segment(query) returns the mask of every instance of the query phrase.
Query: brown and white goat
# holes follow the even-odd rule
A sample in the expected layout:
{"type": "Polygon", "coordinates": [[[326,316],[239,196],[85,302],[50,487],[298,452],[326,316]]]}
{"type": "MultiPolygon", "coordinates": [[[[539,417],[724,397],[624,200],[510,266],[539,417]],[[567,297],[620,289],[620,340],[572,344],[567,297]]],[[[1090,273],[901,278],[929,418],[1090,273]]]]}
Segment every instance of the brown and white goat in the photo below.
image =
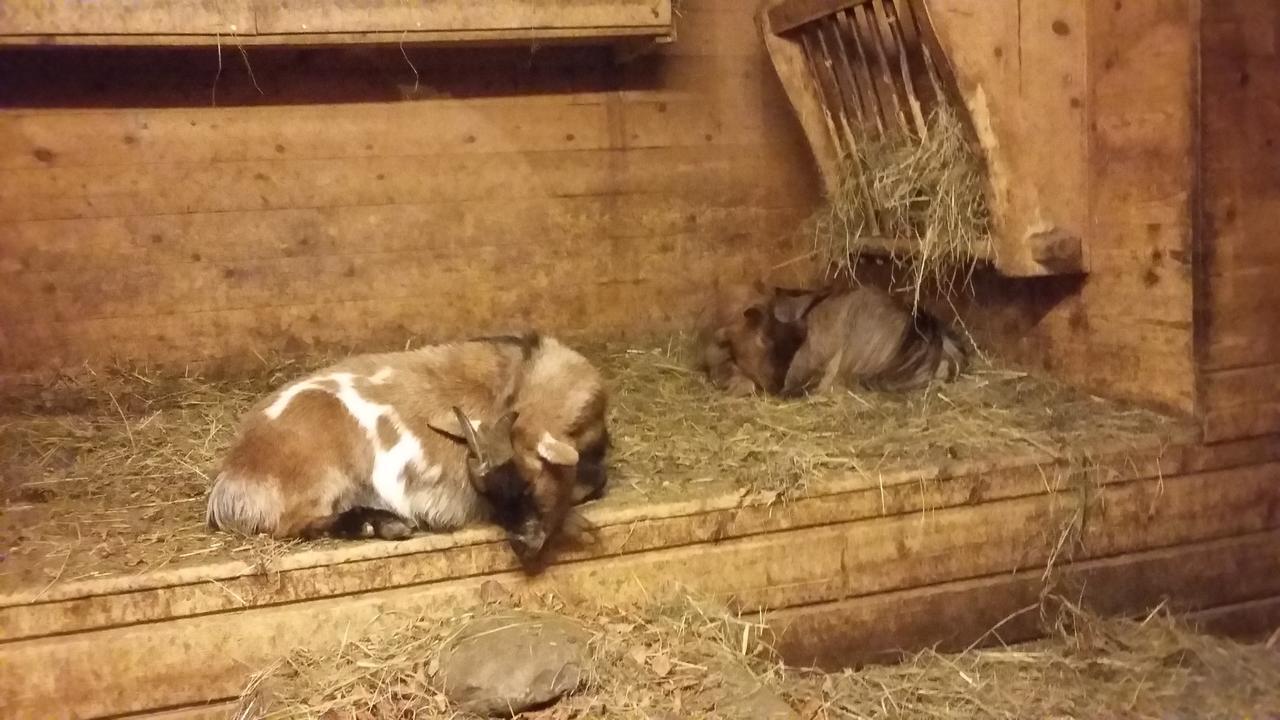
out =
{"type": "Polygon", "coordinates": [[[605,483],[606,393],[600,374],[584,357],[552,338],[531,333],[431,346],[408,352],[356,356],[289,384],[264,399],[247,414],[211,490],[206,517],[211,527],[247,534],[267,534],[278,537],[376,536],[393,540],[410,536],[415,528],[447,531],[484,517],[504,527],[513,550],[525,561],[532,560],[561,528],[571,506],[600,494],[605,483]]]}
{"type": "Polygon", "coordinates": [[[965,357],[960,344],[936,318],[924,311],[911,312],[882,290],[870,287],[803,290],[770,287],[757,283],[720,292],[719,303],[704,313],[699,335],[700,365],[715,385],[739,394],[757,390],[785,396],[827,392],[834,387],[863,387],[886,391],[908,391],[922,387],[935,379],[952,380],[965,368],[965,357]]]}

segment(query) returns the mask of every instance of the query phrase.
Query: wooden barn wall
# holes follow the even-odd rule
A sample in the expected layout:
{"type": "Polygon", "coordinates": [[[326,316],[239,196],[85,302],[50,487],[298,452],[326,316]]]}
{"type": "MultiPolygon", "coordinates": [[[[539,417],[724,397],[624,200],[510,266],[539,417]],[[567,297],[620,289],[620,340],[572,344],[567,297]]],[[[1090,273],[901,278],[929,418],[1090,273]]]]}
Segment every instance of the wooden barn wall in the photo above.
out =
{"type": "MultiPolygon", "coordinates": [[[[1070,114],[1084,108],[1088,182],[1086,237],[1090,267],[1087,275],[1013,280],[984,276],[977,279],[978,300],[961,311],[977,338],[1003,357],[1074,382],[1096,393],[1135,400],[1189,414],[1196,409],[1196,373],[1193,330],[1193,220],[1195,65],[1198,25],[1196,0],[1089,0],[1085,29],[1056,21],[1053,13],[1033,15],[1044,27],[1022,29],[1021,46],[1012,51],[998,43],[987,51],[1013,64],[1010,83],[1018,88],[1058,82],[1067,88],[1087,74],[1083,97],[1063,97],[1061,107],[1044,106],[1044,113],[1070,114]],[[1088,32],[1087,57],[1082,67],[1049,66],[1019,59],[1049,54],[1068,32],[1088,32]]],[[[1064,144],[1059,136],[1044,134],[1023,139],[1049,148],[1064,144]]],[[[1067,155],[1051,154],[1041,160],[1051,166],[1067,155]]]]}
{"type": "Polygon", "coordinates": [[[587,48],[449,49],[393,46],[379,49],[80,49],[0,50],[0,376],[113,357],[177,363],[331,345],[374,348],[530,324],[561,333],[628,335],[682,328],[692,316],[698,289],[717,272],[768,268],[804,252],[792,231],[819,195],[812,160],[758,39],[752,4],[729,0],[691,0],[681,4],[678,41],[655,55],[618,65],[608,50],[587,48]]]}
{"type": "Polygon", "coordinates": [[[1205,258],[1203,332],[1200,344],[1201,388],[1207,439],[1220,440],[1280,432],[1280,5],[1272,0],[1214,0],[1204,5],[1202,57],[1202,117],[1203,247],[1205,258]]]}

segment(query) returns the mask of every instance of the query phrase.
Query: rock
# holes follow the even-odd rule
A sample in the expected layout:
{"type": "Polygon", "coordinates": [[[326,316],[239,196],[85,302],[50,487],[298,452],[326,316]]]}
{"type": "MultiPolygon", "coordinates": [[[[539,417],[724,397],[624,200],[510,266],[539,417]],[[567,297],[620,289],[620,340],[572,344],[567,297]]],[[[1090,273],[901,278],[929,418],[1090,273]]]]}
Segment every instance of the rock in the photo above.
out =
{"type": "Polygon", "coordinates": [[[577,688],[582,679],[589,655],[587,645],[591,636],[583,627],[564,618],[516,613],[507,613],[474,621],[465,626],[440,653],[439,677],[446,697],[459,708],[476,714],[494,717],[509,717],[522,711],[547,705],[577,688]]]}

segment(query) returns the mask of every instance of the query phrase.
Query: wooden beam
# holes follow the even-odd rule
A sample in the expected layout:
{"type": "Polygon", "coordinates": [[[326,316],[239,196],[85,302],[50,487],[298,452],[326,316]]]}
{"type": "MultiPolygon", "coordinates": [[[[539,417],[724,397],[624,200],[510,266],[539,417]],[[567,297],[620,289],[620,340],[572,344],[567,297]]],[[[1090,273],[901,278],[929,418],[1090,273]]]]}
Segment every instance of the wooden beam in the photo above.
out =
{"type": "Polygon", "coordinates": [[[779,34],[787,33],[800,26],[854,6],[868,3],[871,0],[786,0],[766,9],[773,32],[779,34]]]}
{"type": "Polygon", "coordinates": [[[112,44],[150,45],[163,44],[269,44],[377,42],[476,42],[513,40],[614,38],[643,35],[669,36],[674,30],[671,0],[619,0],[549,4],[530,0],[495,0],[479,5],[461,0],[413,4],[389,0],[360,0],[355,8],[349,0],[323,1],[303,0],[286,4],[256,0],[230,0],[210,6],[197,0],[145,0],[123,4],[113,3],[72,4],[51,2],[16,4],[0,16],[0,43],[77,44],[107,40],[112,44]]]}
{"type": "MultiPolygon", "coordinates": [[[[732,540],[558,564],[534,579],[518,573],[496,573],[330,598],[77,633],[0,643],[0,675],[8,679],[10,691],[0,699],[0,714],[10,718],[47,717],[49,697],[60,698],[64,711],[84,716],[136,712],[221,699],[236,695],[250,673],[296,647],[324,648],[392,613],[452,613],[479,600],[481,584],[492,578],[518,593],[556,593],[569,602],[648,602],[677,597],[690,590],[721,600],[734,600],[746,611],[807,605],[1018,571],[1043,571],[1072,506],[1053,494],[780,532],[732,540]]],[[[1103,489],[1099,506],[1086,523],[1080,560],[1109,557],[1280,529],[1280,518],[1270,511],[1277,501],[1274,464],[1227,475],[1207,474],[1124,483],[1103,489]]],[[[1227,596],[1233,591],[1218,583],[1206,586],[1227,596]]]]}
{"type": "Polygon", "coordinates": [[[379,45],[460,45],[521,46],[532,42],[562,44],[629,43],[641,38],[662,44],[674,39],[674,29],[656,29],[650,26],[628,27],[612,26],[605,28],[554,28],[474,30],[456,31],[449,30],[411,31],[307,33],[270,33],[246,35],[206,34],[42,34],[23,35],[0,34],[0,46],[97,47],[216,47],[379,45]]]}
{"type": "MultiPolygon", "coordinates": [[[[789,664],[835,668],[898,660],[903,652],[930,646],[944,652],[961,651],[975,644],[980,646],[1027,641],[1043,635],[1036,610],[1044,589],[1042,569],[940,585],[923,591],[911,590],[772,612],[768,620],[778,637],[777,648],[789,664]]],[[[1169,600],[1177,612],[1196,611],[1280,594],[1280,555],[1273,551],[1280,541],[1280,532],[1275,531],[1070,564],[1058,569],[1058,592],[1103,615],[1140,615],[1169,600]]],[[[1204,619],[1215,617],[1212,610],[1204,619]]]]}

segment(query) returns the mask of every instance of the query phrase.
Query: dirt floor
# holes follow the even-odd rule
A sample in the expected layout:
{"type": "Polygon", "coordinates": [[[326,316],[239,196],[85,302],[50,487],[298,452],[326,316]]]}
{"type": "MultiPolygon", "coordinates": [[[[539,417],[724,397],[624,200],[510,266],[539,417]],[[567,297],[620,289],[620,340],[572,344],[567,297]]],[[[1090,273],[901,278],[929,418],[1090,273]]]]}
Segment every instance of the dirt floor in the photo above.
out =
{"type": "MultiPolygon", "coordinates": [[[[803,496],[809,483],[830,473],[905,470],[938,462],[1039,452],[1066,458],[1087,458],[1091,447],[1162,437],[1179,423],[1150,412],[1093,397],[1017,372],[982,365],[958,382],[908,397],[855,393],[790,402],[763,398],[730,398],[716,393],[689,365],[679,338],[641,347],[587,344],[581,347],[604,369],[613,395],[611,482],[630,503],[686,497],[713,478],[755,490],[775,490],[781,498],[803,496]]],[[[242,411],[285,381],[328,362],[330,358],[305,363],[268,359],[251,372],[215,375],[160,372],[134,366],[66,373],[47,385],[12,388],[0,405],[0,592],[231,559],[268,563],[282,554],[335,541],[283,543],[208,532],[203,521],[205,494],[242,411]]]]}
{"type": "Polygon", "coordinates": [[[1046,640],[945,654],[926,651],[893,665],[877,665],[831,673],[783,666],[769,648],[769,630],[760,617],[739,617],[695,598],[661,607],[569,607],[549,598],[513,611],[507,602],[496,602],[442,621],[393,619],[369,633],[322,652],[296,651],[254,677],[245,690],[237,718],[423,719],[463,717],[442,692],[441,655],[474,618],[500,617],[509,629],[514,623],[575,622],[590,635],[580,690],[548,708],[519,715],[530,720],[716,718],[726,720],[977,720],[1080,719],[1169,720],[1175,718],[1230,719],[1280,717],[1280,648],[1274,635],[1270,643],[1245,645],[1203,634],[1187,623],[1160,610],[1139,619],[1102,619],[1052,596],[1040,608],[1046,640]]]}

